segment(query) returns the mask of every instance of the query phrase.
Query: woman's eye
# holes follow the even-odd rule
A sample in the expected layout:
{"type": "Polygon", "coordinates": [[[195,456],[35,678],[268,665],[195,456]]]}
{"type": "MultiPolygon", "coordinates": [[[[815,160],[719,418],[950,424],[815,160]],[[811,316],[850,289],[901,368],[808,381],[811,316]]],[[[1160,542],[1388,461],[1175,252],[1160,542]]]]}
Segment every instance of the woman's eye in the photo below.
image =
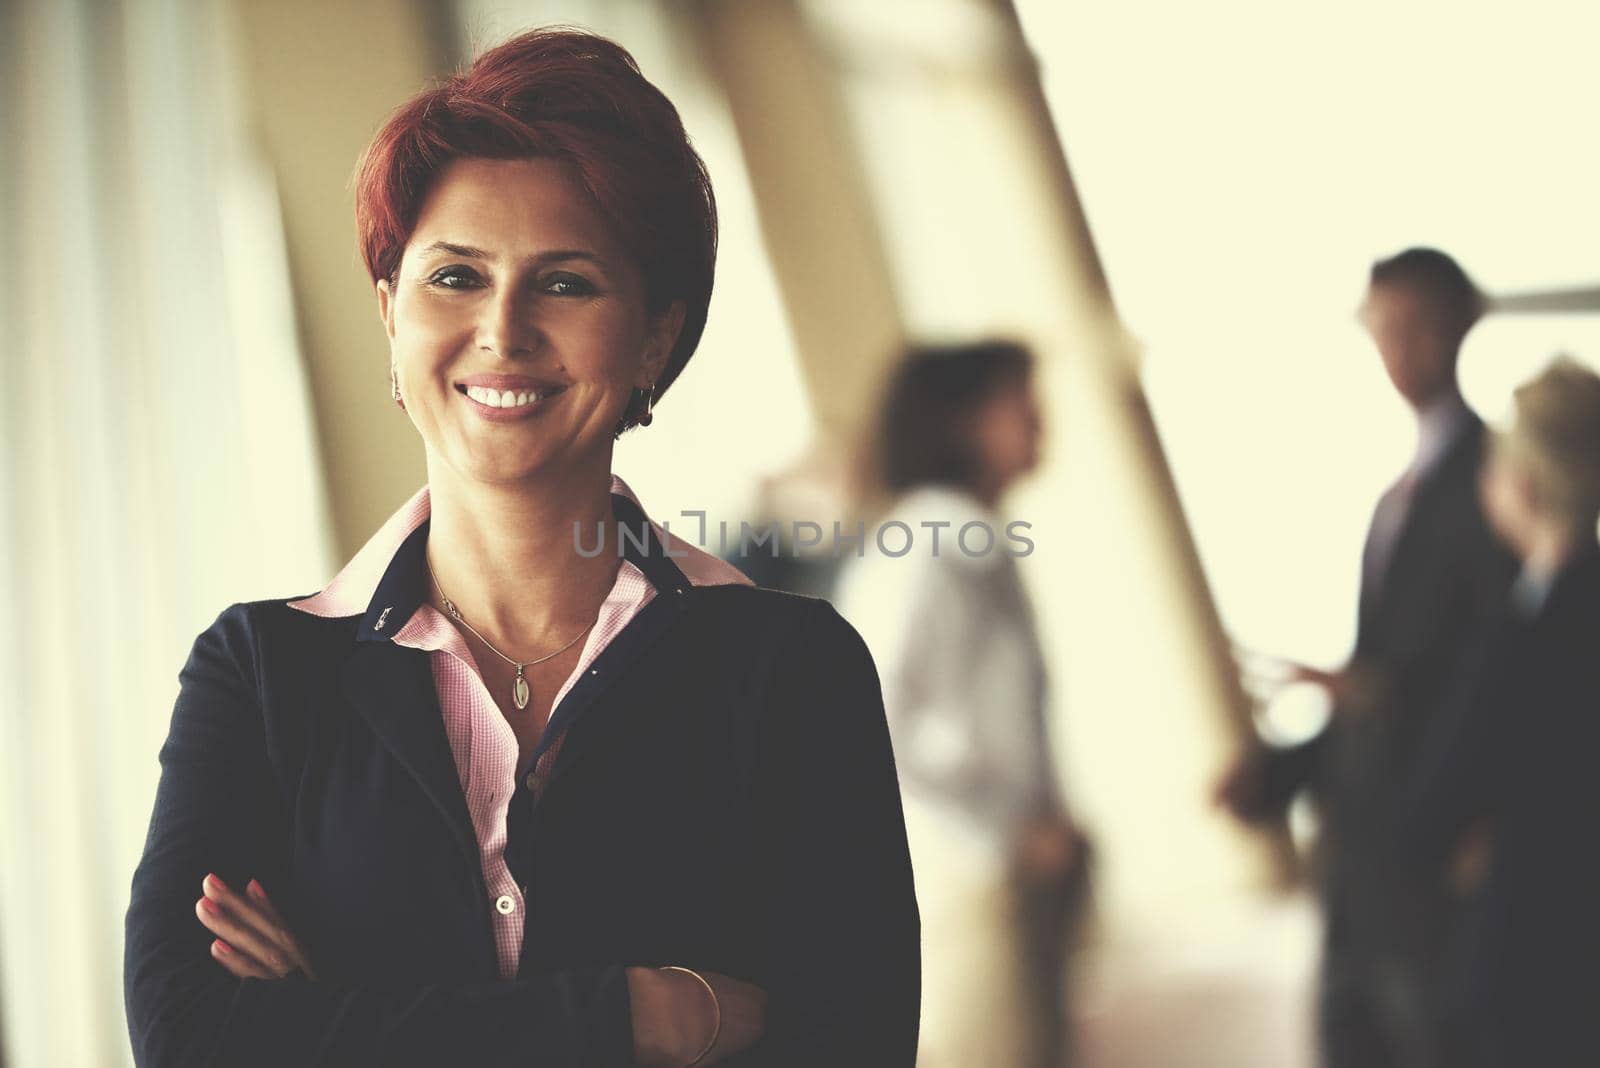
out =
{"type": "Polygon", "coordinates": [[[592,294],[596,291],[593,286],[583,278],[572,275],[562,274],[549,277],[545,285],[545,290],[556,295],[569,296],[583,296],[592,294]]]}
{"type": "Polygon", "coordinates": [[[429,277],[428,281],[430,285],[448,289],[459,289],[474,288],[482,284],[476,272],[467,268],[456,266],[441,269],[429,277]]]}

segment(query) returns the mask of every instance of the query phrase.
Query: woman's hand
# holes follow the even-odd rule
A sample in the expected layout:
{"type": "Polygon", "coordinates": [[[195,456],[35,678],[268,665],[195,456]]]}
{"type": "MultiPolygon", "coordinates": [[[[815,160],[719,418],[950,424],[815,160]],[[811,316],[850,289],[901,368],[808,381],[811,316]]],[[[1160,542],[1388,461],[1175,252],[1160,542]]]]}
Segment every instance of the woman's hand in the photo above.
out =
{"type": "Polygon", "coordinates": [[[233,891],[212,873],[202,883],[203,895],[196,903],[196,913],[202,924],[218,938],[211,945],[211,957],[237,978],[280,979],[299,971],[312,979],[316,978],[305,949],[291,931],[258,882],[252,878],[244,896],[233,891]]]}
{"type": "Polygon", "coordinates": [[[1063,814],[1053,818],[1041,820],[1029,826],[1020,837],[1016,846],[1016,865],[1025,881],[1049,885],[1064,882],[1081,859],[1082,839],[1076,827],[1070,819],[1063,814]]]}
{"type": "Polygon", "coordinates": [[[1274,804],[1272,799],[1265,751],[1253,745],[1237,757],[1220,778],[1212,793],[1214,802],[1228,811],[1240,822],[1251,825],[1262,825],[1270,822],[1282,813],[1282,808],[1274,804]]]}
{"type": "Polygon", "coordinates": [[[1331,672],[1303,665],[1295,665],[1293,681],[1307,682],[1322,687],[1330,697],[1335,712],[1347,718],[1369,715],[1384,707],[1385,693],[1382,677],[1366,663],[1353,661],[1344,668],[1331,672]]]}
{"type": "Polygon", "coordinates": [[[701,983],[683,972],[632,966],[627,971],[637,1063],[644,1068],[683,1068],[692,1063],[699,1068],[717,1063],[753,1045],[764,1033],[767,995],[761,988],[712,972],[700,972],[713,989],[720,1009],[720,1030],[716,1029],[717,1013],[701,983]],[[715,1033],[716,1044],[699,1061],[695,1060],[715,1033]]]}

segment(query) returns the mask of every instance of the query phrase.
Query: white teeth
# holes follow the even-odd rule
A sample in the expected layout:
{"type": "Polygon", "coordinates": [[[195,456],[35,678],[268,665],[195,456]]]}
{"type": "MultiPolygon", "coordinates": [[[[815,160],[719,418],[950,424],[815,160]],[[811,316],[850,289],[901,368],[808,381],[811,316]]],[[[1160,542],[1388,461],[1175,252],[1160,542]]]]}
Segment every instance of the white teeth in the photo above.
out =
{"type": "Polygon", "coordinates": [[[503,391],[477,386],[467,386],[466,393],[469,397],[487,406],[507,408],[527,406],[541,399],[539,391],[525,391],[521,392],[503,391]]]}

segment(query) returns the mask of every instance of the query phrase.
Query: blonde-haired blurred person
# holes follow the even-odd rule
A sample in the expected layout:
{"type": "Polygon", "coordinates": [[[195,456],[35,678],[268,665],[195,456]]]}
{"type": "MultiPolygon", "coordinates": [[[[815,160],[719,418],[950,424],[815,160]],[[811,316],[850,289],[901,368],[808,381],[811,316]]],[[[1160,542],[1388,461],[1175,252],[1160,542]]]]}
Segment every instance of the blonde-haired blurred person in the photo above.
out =
{"type": "Polygon", "coordinates": [[[1470,838],[1486,829],[1491,846],[1486,867],[1477,873],[1474,910],[1458,944],[1454,1065],[1558,1067],[1600,1064],[1600,1031],[1594,1023],[1600,995],[1600,851],[1593,842],[1592,818],[1600,803],[1600,542],[1600,375],[1563,358],[1516,391],[1514,423],[1495,438],[1481,482],[1485,511],[1496,532],[1523,566],[1502,617],[1485,632],[1475,672],[1465,681],[1455,712],[1434,731],[1407,810],[1402,847],[1430,862],[1444,879],[1470,838]]]}
{"type": "Polygon", "coordinates": [[[1037,465],[1042,427],[1032,387],[1032,355],[1018,345],[997,341],[911,348],[889,378],[870,441],[865,492],[878,514],[866,527],[863,555],[849,558],[838,582],[839,609],[863,634],[878,666],[900,781],[923,928],[923,1007],[918,1065],[922,1068],[1056,1068],[1064,1062],[1064,944],[1083,869],[1084,846],[1064,807],[1046,728],[1047,672],[1015,558],[1031,547],[1024,527],[1002,522],[997,509],[1008,488],[1037,465]]]}

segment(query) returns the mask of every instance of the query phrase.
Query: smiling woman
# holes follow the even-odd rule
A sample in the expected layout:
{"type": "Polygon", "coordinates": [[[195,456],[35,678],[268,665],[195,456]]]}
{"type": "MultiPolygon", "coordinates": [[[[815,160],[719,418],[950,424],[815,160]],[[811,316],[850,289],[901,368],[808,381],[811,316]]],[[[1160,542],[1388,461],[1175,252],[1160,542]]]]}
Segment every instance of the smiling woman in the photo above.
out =
{"type": "Polygon", "coordinates": [[[425,440],[437,443],[446,464],[489,481],[515,480],[548,463],[551,456],[615,423],[617,434],[648,411],[686,316],[682,297],[652,315],[644,277],[572,165],[552,158],[502,160],[471,158],[449,164],[421,205],[415,229],[393,276],[377,280],[379,305],[394,353],[395,388],[425,440]],[[505,358],[533,356],[541,350],[561,354],[559,364],[536,359],[525,369],[508,367],[505,358]],[[523,432],[483,436],[483,422],[518,425],[523,432]]]}
{"type": "Polygon", "coordinates": [[[357,226],[391,352],[390,385],[423,442],[429,480],[317,594],[232,606],[197,641],[182,674],[150,830],[126,921],[125,988],[134,1050],[140,1064],[912,1065],[917,1043],[920,929],[877,673],[859,636],[825,602],[764,589],[653,523],[611,465],[615,438],[652,420],[654,406],[693,354],[707,316],[717,235],[711,188],[673,108],[615,43],[582,33],[540,30],[514,39],[397,111],[369,149],[357,179],[357,226]],[[615,552],[580,552],[578,530],[599,530],[615,552]]]}

